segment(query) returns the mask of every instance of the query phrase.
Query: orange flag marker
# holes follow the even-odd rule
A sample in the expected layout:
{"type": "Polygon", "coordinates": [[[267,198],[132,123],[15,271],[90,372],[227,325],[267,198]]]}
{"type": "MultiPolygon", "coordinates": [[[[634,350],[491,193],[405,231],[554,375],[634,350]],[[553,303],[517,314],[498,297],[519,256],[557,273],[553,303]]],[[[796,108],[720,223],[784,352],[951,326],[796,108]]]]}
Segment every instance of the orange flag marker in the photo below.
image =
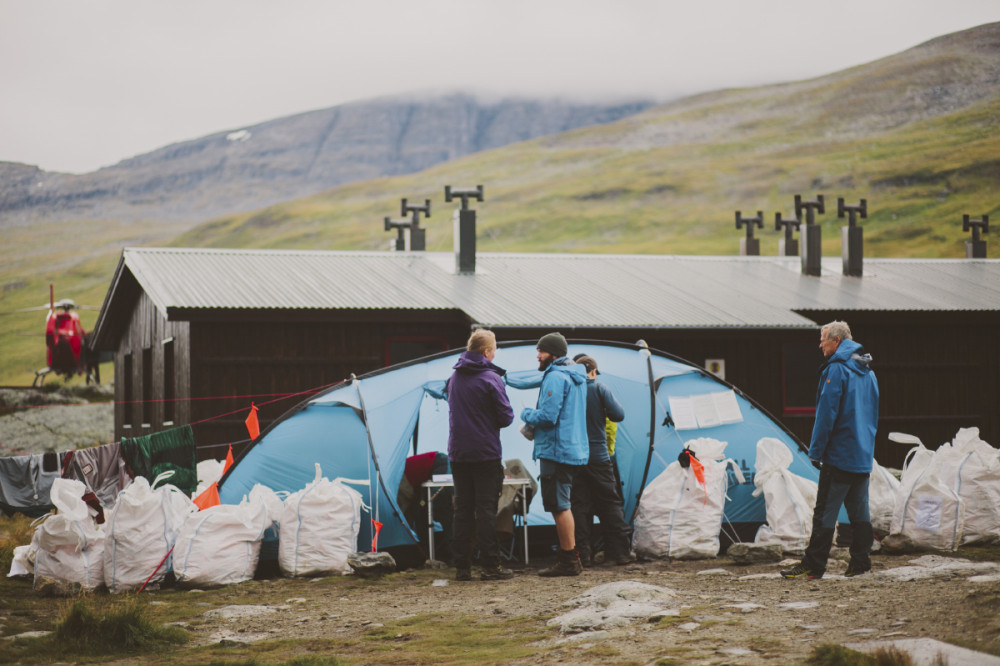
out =
{"type": "Polygon", "coordinates": [[[245,423],[249,434],[252,440],[256,440],[259,436],[260,432],[257,414],[258,409],[252,401],[250,411],[245,423]]]}

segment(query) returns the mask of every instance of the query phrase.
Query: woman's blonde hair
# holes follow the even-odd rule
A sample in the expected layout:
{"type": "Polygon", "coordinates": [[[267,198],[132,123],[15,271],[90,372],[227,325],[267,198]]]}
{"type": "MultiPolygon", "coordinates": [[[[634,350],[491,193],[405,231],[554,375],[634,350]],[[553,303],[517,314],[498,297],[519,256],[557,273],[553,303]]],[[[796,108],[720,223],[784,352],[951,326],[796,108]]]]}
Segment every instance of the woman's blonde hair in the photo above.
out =
{"type": "Polygon", "coordinates": [[[475,329],[469,337],[467,344],[467,351],[476,352],[481,354],[490,349],[496,347],[496,338],[494,333],[487,329],[475,329]]]}

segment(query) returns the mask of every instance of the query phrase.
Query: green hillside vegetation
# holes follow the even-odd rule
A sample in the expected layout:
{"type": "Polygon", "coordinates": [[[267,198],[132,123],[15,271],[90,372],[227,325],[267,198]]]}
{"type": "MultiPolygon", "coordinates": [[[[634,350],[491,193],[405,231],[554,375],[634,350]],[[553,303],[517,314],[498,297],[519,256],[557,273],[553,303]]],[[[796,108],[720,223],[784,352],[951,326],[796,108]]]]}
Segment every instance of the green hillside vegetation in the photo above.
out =
{"type": "MultiPolygon", "coordinates": [[[[809,81],[706,93],[655,108],[609,125],[592,127],[477,154],[412,175],[362,182],[333,189],[320,195],[206,223],[173,238],[153,223],[123,227],[111,222],[83,222],[67,227],[4,230],[1,312],[46,302],[50,280],[57,284],[57,297],[100,305],[123,245],[147,245],[383,251],[396,236],[383,230],[383,217],[400,218],[399,199],[432,200],[432,216],[424,222],[429,250],[448,251],[453,247],[451,213],[459,204],[444,202],[443,186],[485,186],[486,201],[473,206],[479,211],[478,250],[486,252],[553,252],[736,255],[743,232],[735,230],[734,211],[765,213],[765,228],[756,231],[764,255],[777,255],[780,233],[773,229],[775,211],[791,218],[795,193],[809,199],[822,192],[827,198],[827,214],[820,216],[826,256],[840,256],[840,221],[836,216],[836,198],[867,199],[870,217],[863,221],[866,257],[962,257],[968,233],[962,232],[962,214],[996,216],[1000,210],[1000,83],[994,70],[1000,51],[1000,24],[993,24],[938,39],[892,57],[809,81]]],[[[44,342],[18,336],[20,332],[41,332],[44,313],[0,317],[0,384],[25,384],[44,363],[44,342]]],[[[97,313],[84,313],[84,325],[91,327],[97,313]]]]}

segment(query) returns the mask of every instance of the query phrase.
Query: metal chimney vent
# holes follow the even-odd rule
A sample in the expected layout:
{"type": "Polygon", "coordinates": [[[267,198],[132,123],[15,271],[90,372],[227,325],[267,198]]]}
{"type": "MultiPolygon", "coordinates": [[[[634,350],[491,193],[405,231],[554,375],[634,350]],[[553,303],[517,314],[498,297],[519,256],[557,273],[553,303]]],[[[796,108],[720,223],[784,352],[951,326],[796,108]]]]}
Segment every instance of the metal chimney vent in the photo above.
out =
{"type": "Polygon", "coordinates": [[[863,277],[863,228],[856,224],[858,215],[863,219],[867,219],[867,206],[866,199],[860,199],[859,205],[846,205],[844,198],[840,197],[838,201],[838,218],[843,219],[847,214],[849,222],[847,226],[842,227],[842,247],[843,275],[848,276],[863,277]]]}
{"type": "Polygon", "coordinates": [[[453,212],[454,244],[456,264],[456,273],[463,274],[474,274],[476,270],[476,210],[468,208],[468,202],[470,198],[483,202],[483,185],[478,185],[474,188],[454,188],[445,185],[445,202],[451,202],[453,198],[461,198],[461,208],[453,212]]]}

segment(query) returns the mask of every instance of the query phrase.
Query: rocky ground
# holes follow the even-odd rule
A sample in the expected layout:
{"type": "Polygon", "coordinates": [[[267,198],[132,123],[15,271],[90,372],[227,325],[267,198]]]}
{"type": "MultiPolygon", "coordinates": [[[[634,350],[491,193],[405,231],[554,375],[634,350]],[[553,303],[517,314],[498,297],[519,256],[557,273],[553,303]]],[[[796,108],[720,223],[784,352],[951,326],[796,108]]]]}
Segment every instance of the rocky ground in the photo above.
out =
{"type": "MultiPolygon", "coordinates": [[[[979,562],[927,554],[902,556],[875,555],[872,574],[845,579],[843,558],[835,560],[823,580],[782,579],[778,572],[788,562],[741,566],[725,556],[714,560],[635,563],[624,567],[593,567],[577,578],[540,578],[534,566],[518,569],[513,580],[500,582],[454,582],[454,568],[389,575],[379,586],[352,586],[341,593],[314,582],[296,585],[282,578],[245,584],[269,593],[270,603],[246,603],[235,597],[230,605],[205,612],[191,628],[198,643],[251,642],[295,638],[336,638],[342,647],[339,656],[368,662],[364,638],[374,632],[398,646],[397,658],[410,663],[406,646],[415,636],[406,619],[431,614],[466,622],[529,620],[526,626],[548,633],[528,645],[539,649],[529,657],[510,660],[525,663],[657,663],[726,664],[801,663],[818,644],[860,645],[873,641],[930,638],[1000,654],[1000,561],[979,562]]],[[[979,662],[950,658],[945,663],[1000,663],[1000,659],[983,654],[979,662]]]]}
{"type": "Polygon", "coordinates": [[[109,386],[79,386],[64,386],[53,391],[0,389],[0,456],[20,455],[49,452],[59,452],[109,443],[114,440],[113,410],[113,388],[109,386]]]}
{"type": "MultiPolygon", "coordinates": [[[[284,638],[294,641],[337,640],[337,657],[354,662],[430,663],[425,653],[413,653],[422,630],[411,625],[420,618],[439,617],[461,625],[493,624],[529,656],[511,655],[502,661],[529,663],[670,663],[719,664],[800,663],[820,644],[856,645],[885,640],[934,639],[981,650],[980,655],[949,656],[945,663],[1000,663],[1000,622],[1000,548],[965,549],[953,554],[874,554],[874,572],[857,578],[843,578],[847,554],[838,548],[827,576],[820,580],[782,580],[777,571],[795,561],[740,565],[727,555],[713,560],[640,562],[622,567],[595,567],[574,578],[540,578],[536,570],[549,563],[532,560],[531,566],[516,566],[514,579],[501,582],[454,582],[454,568],[427,568],[392,574],[370,584],[352,576],[303,580],[278,578],[257,580],[204,593],[168,588],[152,594],[152,600],[178,608],[171,613],[191,632],[194,646],[255,644],[284,638]],[[377,657],[370,651],[373,639],[380,645],[377,657]]],[[[0,445],[2,454],[64,450],[112,441],[111,395],[82,387],[49,394],[0,393],[0,445]]],[[[34,602],[21,613],[31,628],[49,627],[56,607],[34,602]]],[[[33,598],[29,583],[16,607],[33,598]]],[[[0,634],[15,631],[0,616],[0,634]]]]}

